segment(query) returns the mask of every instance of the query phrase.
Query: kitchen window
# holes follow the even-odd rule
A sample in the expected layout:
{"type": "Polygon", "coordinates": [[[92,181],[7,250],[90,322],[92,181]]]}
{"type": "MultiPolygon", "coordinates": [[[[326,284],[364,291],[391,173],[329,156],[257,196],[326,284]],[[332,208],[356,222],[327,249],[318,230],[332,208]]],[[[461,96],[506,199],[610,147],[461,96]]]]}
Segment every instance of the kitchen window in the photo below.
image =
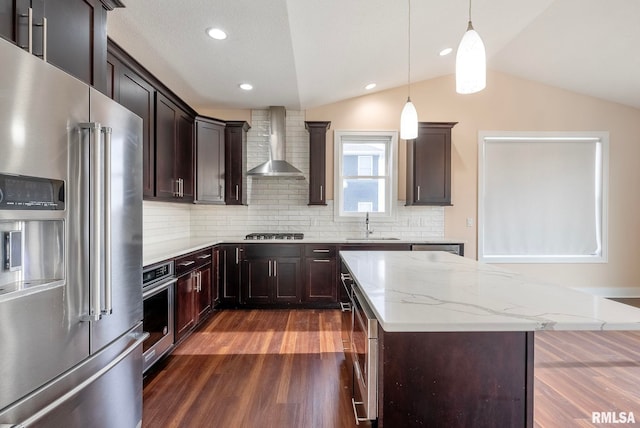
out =
{"type": "Polygon", "coordinates": [[[362,213],[369,212],[372,216],[383,217],[390,217],[392,213],[393,202],[396,198],[395,192],[397,179],[397,131],[336,131],[335,135],[336,185],[335,193],[336,197],[335,209],[337,218],[362,217],[362,213]]]}
{"type": "Polygon", "coordinates": [[[478,261],[501,263],[570,263],[581,262],[594,263],[607,261],[607,205],[609,136],[607,132],[528,132],[486,132],[479,133],[478,224],[478,261]]]}

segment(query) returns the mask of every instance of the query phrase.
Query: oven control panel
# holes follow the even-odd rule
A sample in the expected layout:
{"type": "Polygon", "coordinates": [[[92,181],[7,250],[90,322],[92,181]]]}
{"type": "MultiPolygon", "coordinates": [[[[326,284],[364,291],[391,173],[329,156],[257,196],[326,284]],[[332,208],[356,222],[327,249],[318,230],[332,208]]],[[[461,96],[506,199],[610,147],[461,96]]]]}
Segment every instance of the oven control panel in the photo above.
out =
{"type": "Polygon", "coordinates": [[[142,277],[143,289],[149,286],[165,279],[170,278],[174,276],[174,265],[173,261],[169,261],[146,267],[143,271],[143,279],[142,277]]]}

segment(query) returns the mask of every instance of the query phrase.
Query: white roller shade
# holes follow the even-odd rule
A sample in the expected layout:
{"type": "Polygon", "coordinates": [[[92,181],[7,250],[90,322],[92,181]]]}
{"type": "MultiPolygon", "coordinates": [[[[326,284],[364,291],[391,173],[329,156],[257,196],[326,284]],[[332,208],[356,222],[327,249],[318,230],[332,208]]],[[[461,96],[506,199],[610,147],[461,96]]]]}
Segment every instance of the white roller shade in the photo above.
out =
{"type": "Polygon", "coordinates": [[[479,260],[489,262],[606,262],[605,244],[606,240],[606,174],[608,135],[604,133],[560,134],[489,133],[482,132],[479,141],[479,260]]]}

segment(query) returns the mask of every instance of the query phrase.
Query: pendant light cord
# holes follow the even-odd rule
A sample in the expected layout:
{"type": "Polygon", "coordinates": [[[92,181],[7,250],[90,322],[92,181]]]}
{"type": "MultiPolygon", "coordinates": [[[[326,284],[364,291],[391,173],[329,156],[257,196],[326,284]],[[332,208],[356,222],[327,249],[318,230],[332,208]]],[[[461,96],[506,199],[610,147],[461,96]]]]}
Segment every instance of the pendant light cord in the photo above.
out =
{"type": "Polygon", "coordinates": [[[410,79],[411,59],[411,0],[408,0],[408,101],[410,98],[410,79]]]}
{"type": "Polygon", "coordinates": [[[469,22],[471,22],[471,0],[469,0],[469,22]]]}

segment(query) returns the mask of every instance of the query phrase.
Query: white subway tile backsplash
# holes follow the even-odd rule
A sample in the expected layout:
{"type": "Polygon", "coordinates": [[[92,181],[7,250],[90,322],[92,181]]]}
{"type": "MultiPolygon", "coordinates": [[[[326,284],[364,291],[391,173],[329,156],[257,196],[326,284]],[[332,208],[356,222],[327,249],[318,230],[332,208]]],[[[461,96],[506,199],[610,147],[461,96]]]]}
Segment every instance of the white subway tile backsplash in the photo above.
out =
{"type": "MultiPolygon", "coordinates": [[[[309,136],[304,126],[305,112],[288,110],[286,118],[287,136],[287,160],[303,172],[305,180],[286,178],[248,178],[247,193],[248,206],[195,205],[147,201],[143,203],[144,223],[144,245],[152,245],[174,239],[193,237],[215,239],[229,237],[241,237],[250,232],[302,232],[309,238],[342,237],[361,237],[364,231],[364,220],[355,222],[335,221],[333,201],[328,201],[328,206],[308,206],[309,136]]],[[[395,208],[395,219],[391,221],[372,221],[375,236],[414,239],[444,238],[444,207],[405,207],[403,201],[397,201],[395,208]]],[[[247,165],[248,169],[268,160],[269,122],[269,110],[252,110],[252,126],[247,135],[247,165]]]]}

